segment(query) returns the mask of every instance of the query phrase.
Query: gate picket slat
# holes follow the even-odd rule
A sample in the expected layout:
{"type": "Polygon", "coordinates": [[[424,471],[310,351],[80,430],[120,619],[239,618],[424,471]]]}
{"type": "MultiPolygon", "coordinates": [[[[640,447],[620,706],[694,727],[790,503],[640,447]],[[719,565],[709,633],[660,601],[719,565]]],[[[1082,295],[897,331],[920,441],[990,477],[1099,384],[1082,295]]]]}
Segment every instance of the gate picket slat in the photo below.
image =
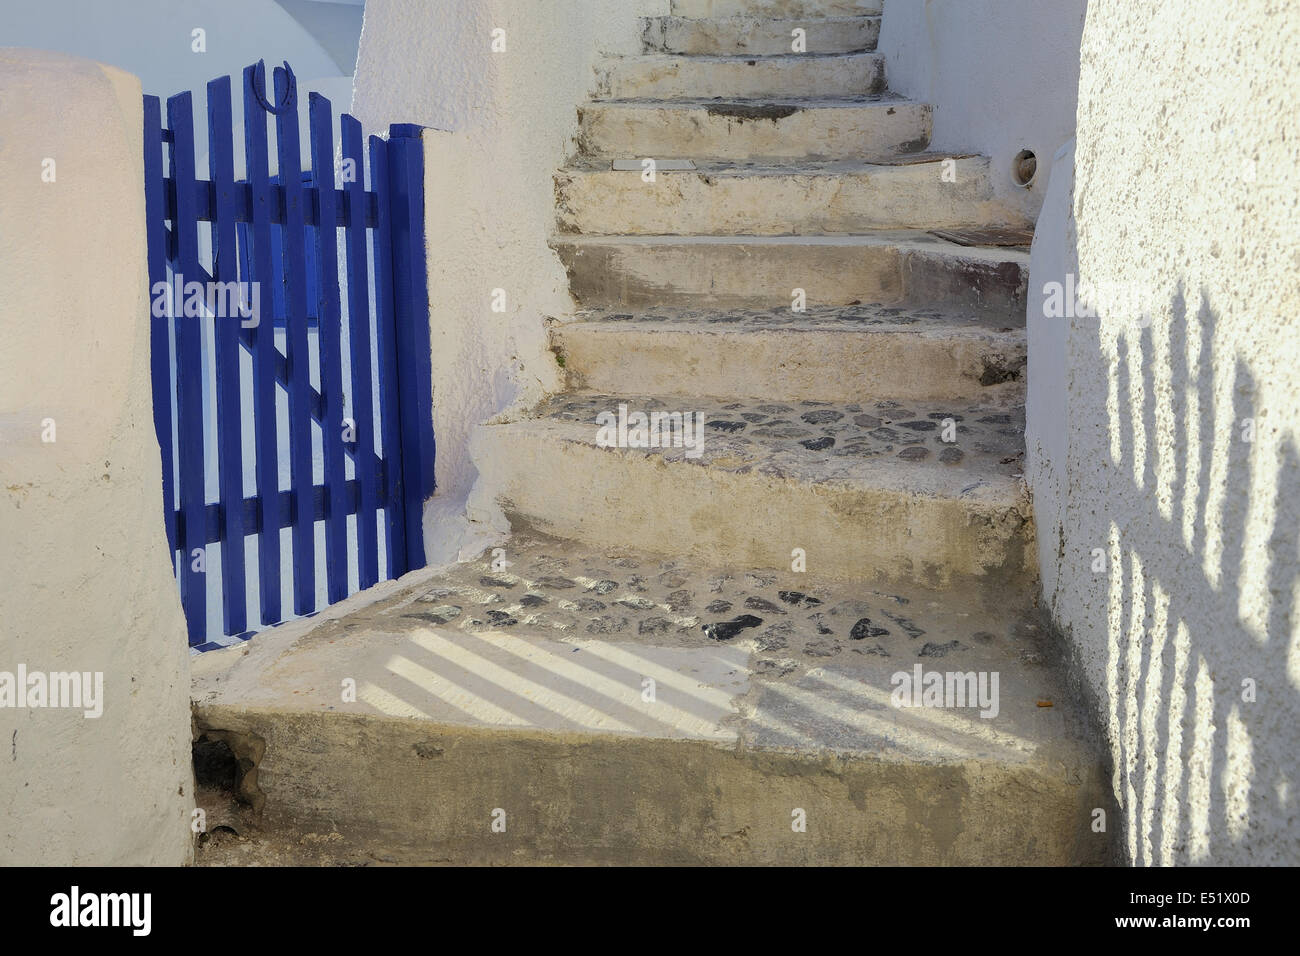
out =
{"type": "Polygon", "coordinates": [[[369,141],[372,183],[378,198],[378,214],[375,234],[376,312],[379,355],[379,389],[382,412],[381,435],[385,477],[387,578],[395,578],[407,572],[402,467],[400,461],[400,430],[397,411],[396,330],[393,297],[392,222],[390,187],[387,154],[388,144],[378,136],[370,136],[369,141]]]}
{"type": "MultiPolygon", "coordinates": [[[[309,398],[310,376],[310,343],[307,323],[304,204],[299,137],[298,103],[295,95],[294,101],[276,116],[280,182],[285,192],[285,226],[281,229],[286,305],[287,356],[289,372],[288,406],[291,486],[295,489],[292,539],[294,574],[294,613],[301,615],[315,611],[315,546],[313,513],[302,495],[313,486],[312,457],[312,422],[309,398]]],[[[275,102],[284,102],[288,91],[288,80],[283,68],[276,68],[274,74],[275,102]]]]}
{"type": "Polygon", "coordinates": [[[433,493],[434,455],[431,409],[431,361],[428,336],[428,311],[422,194],[423,184],[423,163],[421,127],[411,124],[392,124],[387,146],[390,195],[393,203],[392,222],[393,292],[399,402],[400,439],[406,533],[406,568],[419,568],[425,564],[422,524],[423,502],[433,493]],[[423,410],[417,415],[405,411],[423,410]]]}
{"type": "Polygon", "coordinates": [[[345,174],[344,189],[349,223],[345,233],[348,295],[349,341],[351,355],[352,411],[355,424],[354,469],[360,492],[356,521],[359,556],[359,586],[365,590],[379,581],[376,516],[379,496],[379,465],[373,433],[374,410],[372,389],[368,263],[365,218],[366,196],[364,178],[365,163],[361,123],[346,113],[340,120],[344,167],[351,159],[353,176],[349,179],[345,174]]]}
{"type": "Polygon", "coordinates": [[[325,224],[315,228],[318,302],[318,341],[322,406],[322,442],[324,462],[324,483],[331,502],[325,525],[327,596],[331,604],[343,599],[348,594],[347,495],[343,440],[344,416],[344,396],[342,379],[340,292],[338,282],[337,210],[334,183],[332,120],[331,103],[324,97],[314,92],[309,95],[309,117],[314,191],[318,202],[318,222],[325,224]]]}
{"type": "MultiPolygon", "coordinates": [[[[256,486],[261,514],[258,544],[260,620],[265,626],[281,620],[281,562],[280,529],[287,525],[287,510],[279,493],[278,462],[278,432],[276,412],[276,366],[279,355],[276,345],[274,323],[270,320],[269,291],[264,287],[259,298],[263,313],[252,332],[254,441],[256,486]]],[[[249,258],[253,280],[266,283],[272,274],[271,243],[271,197],[266,118],[254,89],[255,67],[245,68],[243,82],[246,168],[250,185],[252,246],[249,258]]]]}
{"type": "Polygon", "coordinates": [[[202,318],[184,315],[184,282],[198,280],[198,226],[193,202],[195,175],[192,98],[188,91],[167,99],[168,124],[173,134],[171,149],[171,168],[177,189],[176,218],[173,227],[176,244],[175,319],[177,355],[179,494],[186,530],[180,568],[181,593],[191,645],[206,641],[206,561],[197,561],[194,550],[203,548],[203,532],[206,509],[204,463],[202,318]],[[194,279],[185,281],[187,271],[194,279]]]}
{"type": "MultiPolygon", "coordinates": [[[[217,442],[220,497],[222,504],[222,599],[225,634],[241,634],[246,628],[247,611],[245,555],[245,527],[243,517],[243,468],[239,314],[221,315],[219,309],[214,319],[215,374],[217,397],[217,442]]],[[[238,279],[234,208],[234,178],[230,76],[211,81],[207,87],[209,150],[209,173],[215,196],[215,215],[212,226],[213,278],[218,283],[231,283],[238,279]]],[[[217,300],[230,310],[242,303],[242,292],[238,297],[226,295],[217,300]]]]}
{"type": "Polygon", "coordinates": [[[161,103],[157,96],[145,96],[143,108],[144,130],[144,165],[150,316],[150,358],[155,430],[160,447],[165,528],[174,566],[177,541],[174,509],[175,481],[172,435],[172,390],[169,333],[170,302],[167,291],[163,291],[162,317],[155,314],[159,283],[166,287],[166,228],[164,222],[165,195],[162,146],[161,103]]]}

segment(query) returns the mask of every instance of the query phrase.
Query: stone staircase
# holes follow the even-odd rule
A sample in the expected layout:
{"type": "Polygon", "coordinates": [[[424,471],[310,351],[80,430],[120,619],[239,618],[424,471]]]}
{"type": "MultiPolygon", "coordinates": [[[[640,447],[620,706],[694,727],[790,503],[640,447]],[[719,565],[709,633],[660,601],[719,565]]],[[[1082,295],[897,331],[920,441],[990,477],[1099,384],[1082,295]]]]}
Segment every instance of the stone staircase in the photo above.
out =
{"type": "MultiPolygon", "coordinates": [[[[254,750],[271,858],[337,862],[1060,864],[1106,862],[1109,838],[1092,830],[1094,808],[1112,809],[1086,719],[1064,684],[1054,642],[1036,603],[1033,531],[1023,478],[1026,250],[947,243],[926,230],[1027,226],[996,199],[987,158],[929,153],[931,107],[890,94],[879,53],[880,0],[673,0],[672,15],[643,21],[643,54],[601,63],[593,101],[581,107],[578,153],[556,176],[557,250],[580,312],[552,322],[553,349],[568,378],[566,392],[481,426],[472,445],[480,477],[472,505],[504,508],[514,534],[498,551],[404,586],[362,611],[324,615],[307,630],[262,636],[239,655],[202,663],[195,726],[254,750]],[[697,453],[685,447],[608,447],[597,417],[620,410],[701,415],[705,438],[697,453]],[[996,706],[896,706],[897,675],[920,672],[998,677],[996,706]],[[340,678],[359,686],[357,702],[338,702],[340,678]],[[793,30],[805,30],[806,53],[791,52],[793,30]],[[643,179],[643,159],[657,160],[653,182],[643,179]]],[[[211,857],[212,862],[244,862],[258,852],[246,845],[211,857]]]]}

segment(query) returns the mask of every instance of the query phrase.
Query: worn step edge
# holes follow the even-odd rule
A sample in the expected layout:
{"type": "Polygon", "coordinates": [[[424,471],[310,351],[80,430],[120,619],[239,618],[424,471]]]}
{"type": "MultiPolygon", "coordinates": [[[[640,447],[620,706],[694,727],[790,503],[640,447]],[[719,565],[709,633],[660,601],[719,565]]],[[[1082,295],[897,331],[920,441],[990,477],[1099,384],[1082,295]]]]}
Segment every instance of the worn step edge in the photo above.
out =
{"type": "Polygon", "coordinates": [[[775,98],[762,101],[719,102],[690,100],[596,100],[579,107],[578,151],[581,156],[618,158],[632,156],[750,161],[773,160],[881,160],[926,150],[932,131],[932,107],[928,104],[878,96],[874,99],[819,99],[775,98]]]}
{"type": "Polygon", "coordinates": [[[739,56],[682,57],[660,54],[606,58],[597,64],[594,101],[640,98],[669,99],[694,96],[703,88],[728,99],[753,99],[882,93],[886,89],[885,58],[877,53],[820,54],[796,58],[758,58],[739,56]]]}
{"type": "Polygon", "coordinates": [[[714,169],[703,163],[694,170],[661,170],[650,183],[640,171],[568,167],[555,173],[558,226],[561,232],[614,235],[618,234],[739,235],[860,234],[871,231],[937,228],[1024,227],[1024,216],[995,197],[987,157],[967,157],[947,163],[937,159],[923,164],[838,163],[827,167],[773,166],[726,166],[714,169]],[[951,168],[956,181],[947,181],[942,174],[951,168]]]}
{"type": "Polygon", "coordinates": [[[569,387],[597,391],[749,398],[761,396],[780,401],[806,400],[844,402],[887,397],[910,401],[959,399],[998,404],[1023,403],[1027,352],[1024,329],[1001,331],[952,325],[881,325],[855,329],[848,322],[832,327],[743,327],[702,322],[612,322],[596,320],[556,324],[550,329],[552,348],[563,360],[569,387]]]}
{"type": "Polygon", "coordinates": [[[717,18],[686,18],[670,15],[641,18],[641,41],[643,50],[689,57],[698,56],[740,54],[757,57],[797,57],[820,53],[874,52],[878,44],[882,20],[879,16],[779,18],[746,15],[717,18]],[[795,29],[802,30],[802,51],[795,50],[795,29]]]}
{"type": "Polygon", "coordinates": [[[489,514],[499,506],[515,525],[598,546],[633,546],[660,554],[686,554],[703,563],[773,569],[789,567],[793,547],[816,553],[818,570],[831,577],[943,587],[960,580],[978,579],[989,584],[1022,583],[1036,570],[1031,513],[1022,482],[995,475],[961,487],[960,468],[946,475],[936,469],[874,467],[854,480],[833,479],[816,481],[665,460],[640,449],[599,448],[595,443],[595,427],[528,419],[480,426],[471,435],[471,453],[481,473],[470,503],[472,513],[489,514]]]}
{"type": "Polygon", "coordinates": [[[725,308],[788,307],[795,289],[803,289],[809,306],[872,303],[966,308],[1010,318],[1007,324],[1023,325],[1026,305],[1029,253],[1020,249],[960,246],[916,231],[885,231],[854,236],[554,236],[551,243],[569,275],[571,293],[585,308],[665,306],[725,308]]]}

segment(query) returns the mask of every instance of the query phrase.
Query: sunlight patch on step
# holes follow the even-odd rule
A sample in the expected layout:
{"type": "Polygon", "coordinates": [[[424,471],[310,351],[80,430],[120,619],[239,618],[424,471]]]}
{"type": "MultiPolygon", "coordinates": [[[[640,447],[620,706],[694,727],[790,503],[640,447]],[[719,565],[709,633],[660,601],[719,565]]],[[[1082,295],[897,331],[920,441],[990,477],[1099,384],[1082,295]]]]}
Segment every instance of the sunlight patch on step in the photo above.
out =
{"type": "MultiPolygon", "coordinates": [[[[658,736],[667,731],[673,736],[682,735],[721,740],[735,740],[735,732],[721,730],[718,725],[723,718],[735,712],[728,699],[722,707],[715,706],[701,715],[664,700],[666,692],[676,690],[663,681],[657,680],[655,700],[649,703],[643,699],[643,680],[654,665],[643,657],[637,658],[634,666],[615,665],[598,653],[601,645],[587,645],[576,649],[572,645],[537,643],[502,635],[492,635],[492,645],[533,666],[544,668],[546,676],[570,681],[584,692],[604,699],[630,714],[637,726],[624,729],[658,736]],[[627,672],[629,678],[621,680],[593,668],[590,662],[593,657],[599,662],[627,672]],[[588,652],[575,657],[574,650],[584,650],[588,652]]],[[[602,721],[605,715],[597,713],[597,719],[586,725],[594,729],[609,729],[602,721]]],[[[682,657],[681,651],[656,649],[682,657]]],[[[694,652],[688,652],[692,660],[698,655],[694,652]]]]}
{"type": "MultiPolygon", "coordinates": [[[[431,632],[417,635],[412,638],[413,642],[470,670],[482,679],[496,684],[504,692],[522,696],[566,722],[590,729],[634,732],[635,728],[599,710],[587,702],[581,701],[554,688],[530,679],[518,671],[501,666],[484,656],[431,632]]],[[[503,635],[492,635],[492,642],[499,647],[510,640],[503,635]]],[[[525,658],[526,662],[536,665],[538,661],[525,658]]],[[[555,669],[545,668],[551,674],[559,673],[555,669]]]]}
{"type": "Polygon", "coordinates": [[[436,699],[479,722],[519,727],[529,726],[530,722],[517,716],[442,674],[435,672],[399,655],[394,655],[386,662],[386,669],[393,674],[410,682],[436,699]]]}
{"type": "MultiPolygon", "coordinates": [[[[974,738],[982,744],[1003,750],[1006,756],[1022,757],[1033,753],[1036,748],[1031,742],[1019,736],[1001,731],[992,726],[993,721],[981,718],[973,711],[958,712],[939,708],[893,708],[890,692],[821,668],[809,670],[806,676],[850,695],[859,697],[875,708],[885,707],[897,713],[900,723],[913,725],[916,732],[924,732],[926,728],[945,731],[967,738],[974,738]]],[[[962,751],[963,756],[975,756],[974,751],[962,751]]],[[[939,738],[927,737],[937,742],[939,738]]]]}

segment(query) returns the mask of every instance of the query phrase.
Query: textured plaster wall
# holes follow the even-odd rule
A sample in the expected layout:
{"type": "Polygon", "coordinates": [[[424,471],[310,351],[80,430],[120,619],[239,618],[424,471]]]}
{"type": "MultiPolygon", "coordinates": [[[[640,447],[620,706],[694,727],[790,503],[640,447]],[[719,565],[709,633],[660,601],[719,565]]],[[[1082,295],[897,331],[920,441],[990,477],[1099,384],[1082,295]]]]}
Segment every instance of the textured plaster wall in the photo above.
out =
{"type": "Polygon", "coordinates": [[[1055,153],[1073,134],[1079,71],[1078,51],[1088,0],[885,0],[879,49],[887,56],[887,74],[891,90],[935,105],[933,149],[951,152],[975,152],[992,157],[997,196],[1032,218],[1041,207],[1055,153]],[[1035,152],[1039,162],[1037,177],[1027,190],[1012,180],[1013,158],[1025,147],[1035,152]]]}
{"type": "Polygon", "coordinates": [[[1091,0],[1083,43],[1074,171],[1063,156],[1039,227],[1030,280],[1040,304],[1030,303],[1029,477],[1033,483],[1046,596],[1074,651],[1107,726],[1124,851],[1134,863],[1299,864],[1300,592],[1300,299],[1300,88],[1295,75],[1300,6],[1268,0],[1172,0],[1159,4],[1091,0]],[[1040,302],[1043,285],[1077,273],[1098,316],[1044,318],[1040,302]]]}
{"type": "MultiPolygon", "coordinates": [[[[668,0],[573,0],[559,4],[506,0],[369,0],[366,6],[352,111],[371,132],[395,122],[413,122],[433,128],[425,134],[427,233],[438,494],[426,510],[426,543],[431,562],[453,558],[461,547],[471,547],[460,518],[477,473],[468,455],[469,430],[518,401],[529,401],[559,386],[557,361],[548,350],[544,321],[572,312],[565,271],[547,243],[555,228],[554,173],[573,151],[578,107],[587,99],[594,84],[594,65],[601,52],[636,53],[640,34],[638,16],[668,13],[668,0]],[[491,52],[494,29],[505,30],[505,52],[491,52]],[[504,312],[492,311],[496,289],[504,290],[504,312]]],[[[489,526],[502,521],[491,509],[478,515],[489,526]]]]}
{"type": "Polygon", "coordinates": [[[161,461],[152,421],[142,171],[141,83],[121,70],[59,54],[6,48],[0,56],[0,354],[0,670],[103,672],[102,717],[87,719],[82,710],[0,707],[0,864],[182,864],[190,857],[193,793],[190,755],[189,662],[183,619],[162,522],[161,461]],[[53,183],[41,180],[45,159],[55,160],[53,183]]]}

